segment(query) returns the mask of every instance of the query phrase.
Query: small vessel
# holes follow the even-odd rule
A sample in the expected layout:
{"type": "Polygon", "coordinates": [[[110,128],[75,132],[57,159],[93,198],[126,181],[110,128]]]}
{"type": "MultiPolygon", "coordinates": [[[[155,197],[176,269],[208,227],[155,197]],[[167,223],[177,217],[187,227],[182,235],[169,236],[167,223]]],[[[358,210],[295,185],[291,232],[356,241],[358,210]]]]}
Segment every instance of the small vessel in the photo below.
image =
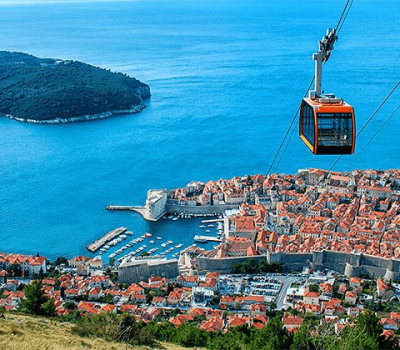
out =
{"type": "Polygon", "coordinates": [[[198,227],[202,228],[205,228],[205,225],[201,225],[198,227]]]}
{"type": "Polygon", "coordinates": [[[179,244],[174,247],[178,249],[180,248],[184,245],[183,244],[179,244]]]}
{"type": "Polygon", "coordinates": [[[206,229],[208,230],[205,230],[206,233],[210,233],[210,230],[206,229]]]}
{"type": "Polygon", "coordinates": [[[161,237],[157,237],[157,240],[161,240],[162,238],[161,237]]]}
{"type": "Polygon", "coordinates": [[[119,238],[126,239],[127,237],[127,236],[123,234],[119,236],[121,237],[119,238]]]}
{"type": "Polygon", "coordinates": [[[150,237],[153,235],[150,233],[146,232],[144,235],[146,238],[150,237]]]}
{"type": "Polygon", "coordinates": [[[167,244],[166,243],[162,243],[161,246],[161,247],[165,248],[167,244]]]}
{"type": "Polygon", "coordinates": [[[198,237],[200,236],[195,236],[194,239],[194,241],[200,243],[204,243],[208,241],[204,238],[198,237]]]}
{"type": "Polygon", "coordinates": [[[214,227],[214,225],[213,224],[209,224],[208,227],[214,227]]]}
{"type": "Polygon", "coordinates": [[[167,244],[173,244],[173,241],[169,240],[168,242],[167,240],[167,244]]]}
{"type": "Polygon", "coordinates": [[[131,235],[132,237],[133,233],[132,231],[126,231],[125,234],[127,235],[131,235]]]}
{"type": "Polygon", "coordinates": [[[176,216],[171,219],[174,221],[175,221],[179,219],[179,216],[176,216]]]}
{"type": "Polygon", "coordinates": [[[153,240],[151,240],[150,243],[153,244],[156,242],[153,240]]]}

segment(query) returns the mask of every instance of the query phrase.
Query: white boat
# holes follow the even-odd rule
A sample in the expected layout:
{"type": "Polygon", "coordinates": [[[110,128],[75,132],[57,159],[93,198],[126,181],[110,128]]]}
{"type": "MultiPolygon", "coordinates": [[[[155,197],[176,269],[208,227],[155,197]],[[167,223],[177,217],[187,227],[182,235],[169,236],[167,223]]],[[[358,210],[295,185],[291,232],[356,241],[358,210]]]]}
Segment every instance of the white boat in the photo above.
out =
{"type": "Polygon", "coordinates": [[[162,243],[161,246],[161,247],[165,248],[167,244],[166,243],[162,243]]]}
{"type": "Polygon", "coordinates": [[[205,230],[206,233],[210,233],[210,230],[205,230]]]}
{"type": "Polygon", "coordinates": [[[174,221],[175,221],[179,219],[179,216],[176,216],[171,219],[174,221]]]}
{"type": "Polygon", "coordinates": [[[213,224],[209,224],[208,227],[214,227],[214,225],[213,224]]]}
{"type": "Polygon", "coordinates": [[[156,242],[153,240],[151,240],[150,243],[153,244],[156,242]]]}
{"type": "Polygon", "coordinates": [[[201,225],[198,227],[202,228],[205,228],[205,225],[201,225]]]}
{"type": "Polygon", "coordinates": [[[125,234],[127,235],[131,235],[132,237],[133,233],[132,231],[126,231],[125,234]]]}
{"type": "Polygon", "coordinates": [[[161,240],[162,238],[161,237],[157,237],[157,240],[161,240]]]}
{"type": "Polygon", "coordinates": [[[119,236],[121,237],[119,238],[126,239],[127,237],[127,236],[123,234],[119,236]]]}
{"type": "Polygon", "coordinates": [[[180,248],[184,245],[183,244],[179,244],[174,247],[178,249],[180,248]]]}
{"type": "Polygon", "coordinates": [[[173,241],[170,240],[166,242],[169,244],[173,244],[173,241]]]}

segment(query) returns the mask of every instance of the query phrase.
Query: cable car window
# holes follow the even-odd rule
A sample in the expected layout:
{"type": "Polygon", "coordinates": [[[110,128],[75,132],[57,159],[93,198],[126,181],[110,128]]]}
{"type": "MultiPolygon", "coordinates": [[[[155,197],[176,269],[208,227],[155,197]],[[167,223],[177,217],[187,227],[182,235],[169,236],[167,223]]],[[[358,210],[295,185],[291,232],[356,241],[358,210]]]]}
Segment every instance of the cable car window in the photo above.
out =
{"type": "Polygon", "coordinates": [[[312,108],[307,104],[304,104],[303,117],[303,123],[302,128],[303,134],[309,142],[313,145],[315,141],[315,129],[314,116],[314,112],[312,108]]]}
{"type": "Polygon", "coordinates": [[[318,146],[340,146],[352,146],[352,138],[353,134],[352,125],[352,114],[348,113],[320,113],[317,115],[318,123],[318,146]]]}

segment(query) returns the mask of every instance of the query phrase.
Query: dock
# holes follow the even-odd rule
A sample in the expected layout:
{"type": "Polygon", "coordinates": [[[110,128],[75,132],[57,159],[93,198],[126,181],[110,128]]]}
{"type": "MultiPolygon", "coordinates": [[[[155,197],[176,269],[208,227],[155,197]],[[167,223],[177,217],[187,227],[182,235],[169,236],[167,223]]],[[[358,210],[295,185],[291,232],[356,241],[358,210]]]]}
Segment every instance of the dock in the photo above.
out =
{"type": "Polygon", "coordinates": [[[194,241],[199,242],[213,241],[214,242],[220,242],[222,241],[219,237],[209,236],[195,235],[194,237],[194,241]]]}
{"type": "Polygon", "coordinates": [[[208,220],[202,220],[201,223],[209,223],[222,222],[225,220],[223,219],[210,219],[208,220]]]}
{"type": "Polygon", "coordinates": [[[127,228],[123,227],[121,227],[113,230],[109,232],[99,239],[85,247],[91,252],[95,252],[108,242],[114,239],[114,238],[127,231],[127,228]]]}
{"type": "Polygon", "coordinates": [[[146,207],[136,206],[130,206],[112,205],[108,205],[106,208],[107,210],[112,211],[133,211],[140,214],[140,215],[145,216],[146,209],[144,208],[146,207]]]}

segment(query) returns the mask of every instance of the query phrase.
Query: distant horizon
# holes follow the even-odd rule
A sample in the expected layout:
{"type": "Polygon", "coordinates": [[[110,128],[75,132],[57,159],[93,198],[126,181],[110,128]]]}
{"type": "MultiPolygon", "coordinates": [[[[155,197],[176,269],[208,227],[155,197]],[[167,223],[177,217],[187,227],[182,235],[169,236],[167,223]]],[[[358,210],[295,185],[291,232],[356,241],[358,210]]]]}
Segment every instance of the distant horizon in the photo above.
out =
{"type": "Polygon", "coordinates": [[[123,2],[150,1],[148,0],[0,0],[0,6],[3,5],[26,5],[41,4],[45,4],[70,3],[83,3],[114,2],[123,2]]]}

